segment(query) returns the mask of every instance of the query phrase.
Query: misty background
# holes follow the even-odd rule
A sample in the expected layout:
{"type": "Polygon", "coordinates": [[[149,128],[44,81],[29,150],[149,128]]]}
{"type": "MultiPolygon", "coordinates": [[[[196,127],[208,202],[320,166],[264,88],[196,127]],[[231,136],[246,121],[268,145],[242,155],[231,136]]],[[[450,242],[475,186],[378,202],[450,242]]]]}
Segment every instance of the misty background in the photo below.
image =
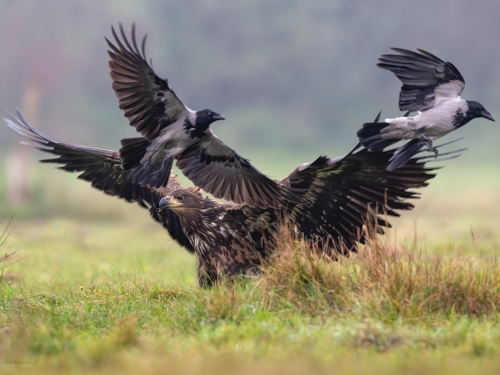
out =
{"type": "MultiPolygon", "coordinates": [[[[225,115],[226,121],[213,124],[213,131],[230,146],[252,161],[257,168],[274,178],[283,178],[299,164],[312,160],[320,155],[337,156],[348,153],[357,142],[356,131],[363,123],[374,119],[379,110],[383,110],[382,118],[402,115],[397,106],[400,82],[393,74],[376,67],[378,57],[394,46],[410,49],[421,48],[455,64],[467,81],[463,98],[480,101],[500,122],[500,2],[492,0],[472,2],[467,0],[419,1],[246,0],[120,1],[79,1],[47,0],[35,2],[0,0],[0,116],[19,107],[35,127],[56,140],[118,150],[122,138],[137,136],[124,117],[111,88],[105,37],[112,38],[110,28],[121,22],[128,31],[135,21],[138,39],[148,33],[146,53],[158,75],[167,79],[183,102],[192,109],[210,108],[225,115]]],[[[458,146],[470,148],[458,159],[442,163],[446,167],[441,173],[451,189],[456,185],[481,186],[498,183],[500,167],[500,124],[478,119],[442,140],[466,137],[458,146]]],[[[64,175],[34,161],[48,156],[36,151],[20,151],[19,140],[2,122],[0,129],[0,214],[15,212],[8,194],[9,170],[26,170],[37,190],[62,192],[47,180],[59,179],[72,186],[76,176],[64,175]]],[[[38,191],[26,195],[47,198],[38,191]]],[[[82,189],[90,190],[86,183],[78,182],[82,189]]]]}

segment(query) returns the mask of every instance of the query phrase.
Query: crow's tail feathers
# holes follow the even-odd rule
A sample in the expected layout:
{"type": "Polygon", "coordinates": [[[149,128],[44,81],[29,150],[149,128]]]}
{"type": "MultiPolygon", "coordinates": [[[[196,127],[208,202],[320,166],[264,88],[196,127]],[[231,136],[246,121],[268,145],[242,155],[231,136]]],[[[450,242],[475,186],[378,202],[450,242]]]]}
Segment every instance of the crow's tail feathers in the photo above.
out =
{"type": "Polygon", "coordinates": [[[392,157],[389,160],[389,164],[386,169],[386,170],[391,172],[407,163],[412,157],[420,151],[425,144],[424,142],[418,139],[415,139],[408,142],[396,150],[392,157]]]}
{"type": "Polygon", "coordinates": [[[148,139],[142,137],[138,138],[130,138],[121,140],[122,147],[119,151],[122,162],[123,168],[128,171],[140,165],[141,161],[145,154],[148,148],[151,143],[148,139]]]}
{"type": "Polygon", "coordinates": [[[358,130],[357,135],[362,146],[366,148],[371,151],[375,151],[382,150],[386,147],[395,143],[399,141],[398,139],[384,139],[381,134],[381,130],[388,126],[389,124],[385,122],[375,122],[371,123],[365,123],[362,128],[358,130]]]}
{"type": "Polygon", "coordinates": [[[134,183],[141,185],[146,186],[153,188],[161,188],[167,186],[171,171],[173,162],[173,158],[168,158],[159,163],[153,164],[148,160],[139,166],[133,169],[130,174],[130,180],[134,183]]]}
{"type": "Polygon", "coordinates": [[[173,162],[172,157],[155,163],[150,160],[143,160],[147,150],[151,143],[150,141],[142,137],[140,138],[136,138],[122,139],[122,148],[119,150],[124,170],[131,171],[129,177],[132,182],[137,184],[144,185],[154,188],[160,188],[167,185],[173,162]]]}

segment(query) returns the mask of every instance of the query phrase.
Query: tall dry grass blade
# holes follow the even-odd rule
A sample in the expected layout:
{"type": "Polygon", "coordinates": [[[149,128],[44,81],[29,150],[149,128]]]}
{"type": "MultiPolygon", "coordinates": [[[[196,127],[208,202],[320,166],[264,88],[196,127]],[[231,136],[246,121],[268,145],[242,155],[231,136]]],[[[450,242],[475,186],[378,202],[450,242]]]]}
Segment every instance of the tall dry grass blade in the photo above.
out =
{"type": "MultiPolygon", "coordinates": [[[[0,257],[0,271],[1,271],[0,278],[0,284],[3,280],[3,277],[5,268],[22,260],[26,258],[26,257],[10,262],[12,263],[4,264],[2,265],[1,263],[8,261],[16,252],[17,254],[17,250],[14,251],[9,253],[7,253],[0,257]]],[[[6,246],[6,242],[9,236],[8,232],[7,231],[12,221],[13,217],[11,217],[4,230],[0,236],[0,249],[5,246],[6,246]]],[[[0,219],[0,224],[2,224],[5,218],[1,218],[3,219],[0,219]]]]}

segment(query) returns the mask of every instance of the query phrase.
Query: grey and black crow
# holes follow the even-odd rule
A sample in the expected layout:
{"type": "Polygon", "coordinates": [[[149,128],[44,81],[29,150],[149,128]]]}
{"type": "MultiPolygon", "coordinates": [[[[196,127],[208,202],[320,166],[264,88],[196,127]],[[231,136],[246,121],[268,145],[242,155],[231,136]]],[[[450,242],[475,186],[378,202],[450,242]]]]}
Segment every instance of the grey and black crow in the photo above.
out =
{"type": "Polygon", "coordinates": [[[460,97],[465,85],[462,75],[452,63],[444,61],[430,53],[420,49],[416,52],[398,48],[391,49],[398,54],[382,55],[377,66],[389,70],[395,74],[403,83],[399,98],[399,109],[408,112],[402,117],[385,119],[385,122],[365,123],[357,133],[361,144],[371,151],[380,150],[401,140],[411,140],[398,149],[390,161],[387,170],[392,171],[405,164],[408,160],[426,146],[438,156],[437,150],[433,145],[433,141],[468,123],[472,119],[480,117],[495,121],[492,115],[478,102],[465,100],[460,97]],[[419,111],[415,116],[409,116],[411,112],[419,111]]]}
{"type": "Polygon", "coordinates": [[[183,174],[199,187],[219,198],[263,208],[269,206],[278,207],[288,200],[292,194],[281,187],[273,180],[264,175],[251,165],[249,161],[223,143],[210,129],[210,124],[219,120],[225,120],[223,116],[209,109],[194,111],[185,106],[170,87],[167,80],[157,76],[145,56],[146,37],[143,38],[140,50],[137,43],[133,24],[130,43],[120,23],[121,40],[112,27],[112,32],[116,45],[108,40],[112,86],[119,101],[119,106],[124,112],[130,123],[144,137],[121,140],[120,156],[125,170],[130,171],[129,177],[133,183],[158,188],[167,185],[174,159],[183,174]]]}
{"type": "Polygon", "coordinates": [[[370,152],[366,149],[333,159],[323,156],[310,163],[302,164],[277,184],[296,189],[301,196],[300,202],[291,202],[285,207],[275,208],[255,208],[242,204],[226,204],[202,197],[195,188],[185,188],[171,175],[167,187],[153,188],[132,182],[129,177],[130,171],[124,169],[118,152],[60,142],[48,137],[31,126],[18,111],[18,118],[6,119],[6,124],[14,131],[26,139],[30,145],[57,157],[41,161],[58,165],[61,170],[79,173],[78,177],[89,182],[96,188],[106,193],[138,204],[149,211],[154,220],[162,224],[179,244],[195,254],[199,260],[198,275],[200,285],[207,286],[220,280],[221,275],[228,276],[253,273],[276,247],[274,235],[283,219],[287,219],[299,235],[313,244],[318,245],[321,252],[333,257],[355,251],[357,240],[364,242],[367,236],[377,233],[383,233],[382,227],[390,226],[385,216],[399,216],[398,210],[411,210],[414,206],[408,200],[418,198],[418,194],[413,189],[427,186],[428,181],[435,176],[426,165],[425,158],[412,158],[407,164],[396,171],[389,172],[384,169],[395,150],[370,152]]]}

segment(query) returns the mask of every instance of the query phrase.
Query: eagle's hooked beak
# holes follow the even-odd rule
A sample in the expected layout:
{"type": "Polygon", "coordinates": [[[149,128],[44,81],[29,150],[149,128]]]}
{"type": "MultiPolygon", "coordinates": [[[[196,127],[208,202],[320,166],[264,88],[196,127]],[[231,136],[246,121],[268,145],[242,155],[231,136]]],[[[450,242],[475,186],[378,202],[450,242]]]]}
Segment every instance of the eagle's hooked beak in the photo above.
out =
{"type": "Polygon", "coordinates": [[[162,210],[166,208],[170,205],[169,201],[171,197],[169,196],[164,196],[159,202],[159,209],[162,210]]]}
{"type": "Polygon", "coordinates": [[[183,203],[178,202],[173,196],[164,196],[159,202],[159,209],[160,211],[166,208],[170,208],[178,206],[179,206],[183,203]]]}

